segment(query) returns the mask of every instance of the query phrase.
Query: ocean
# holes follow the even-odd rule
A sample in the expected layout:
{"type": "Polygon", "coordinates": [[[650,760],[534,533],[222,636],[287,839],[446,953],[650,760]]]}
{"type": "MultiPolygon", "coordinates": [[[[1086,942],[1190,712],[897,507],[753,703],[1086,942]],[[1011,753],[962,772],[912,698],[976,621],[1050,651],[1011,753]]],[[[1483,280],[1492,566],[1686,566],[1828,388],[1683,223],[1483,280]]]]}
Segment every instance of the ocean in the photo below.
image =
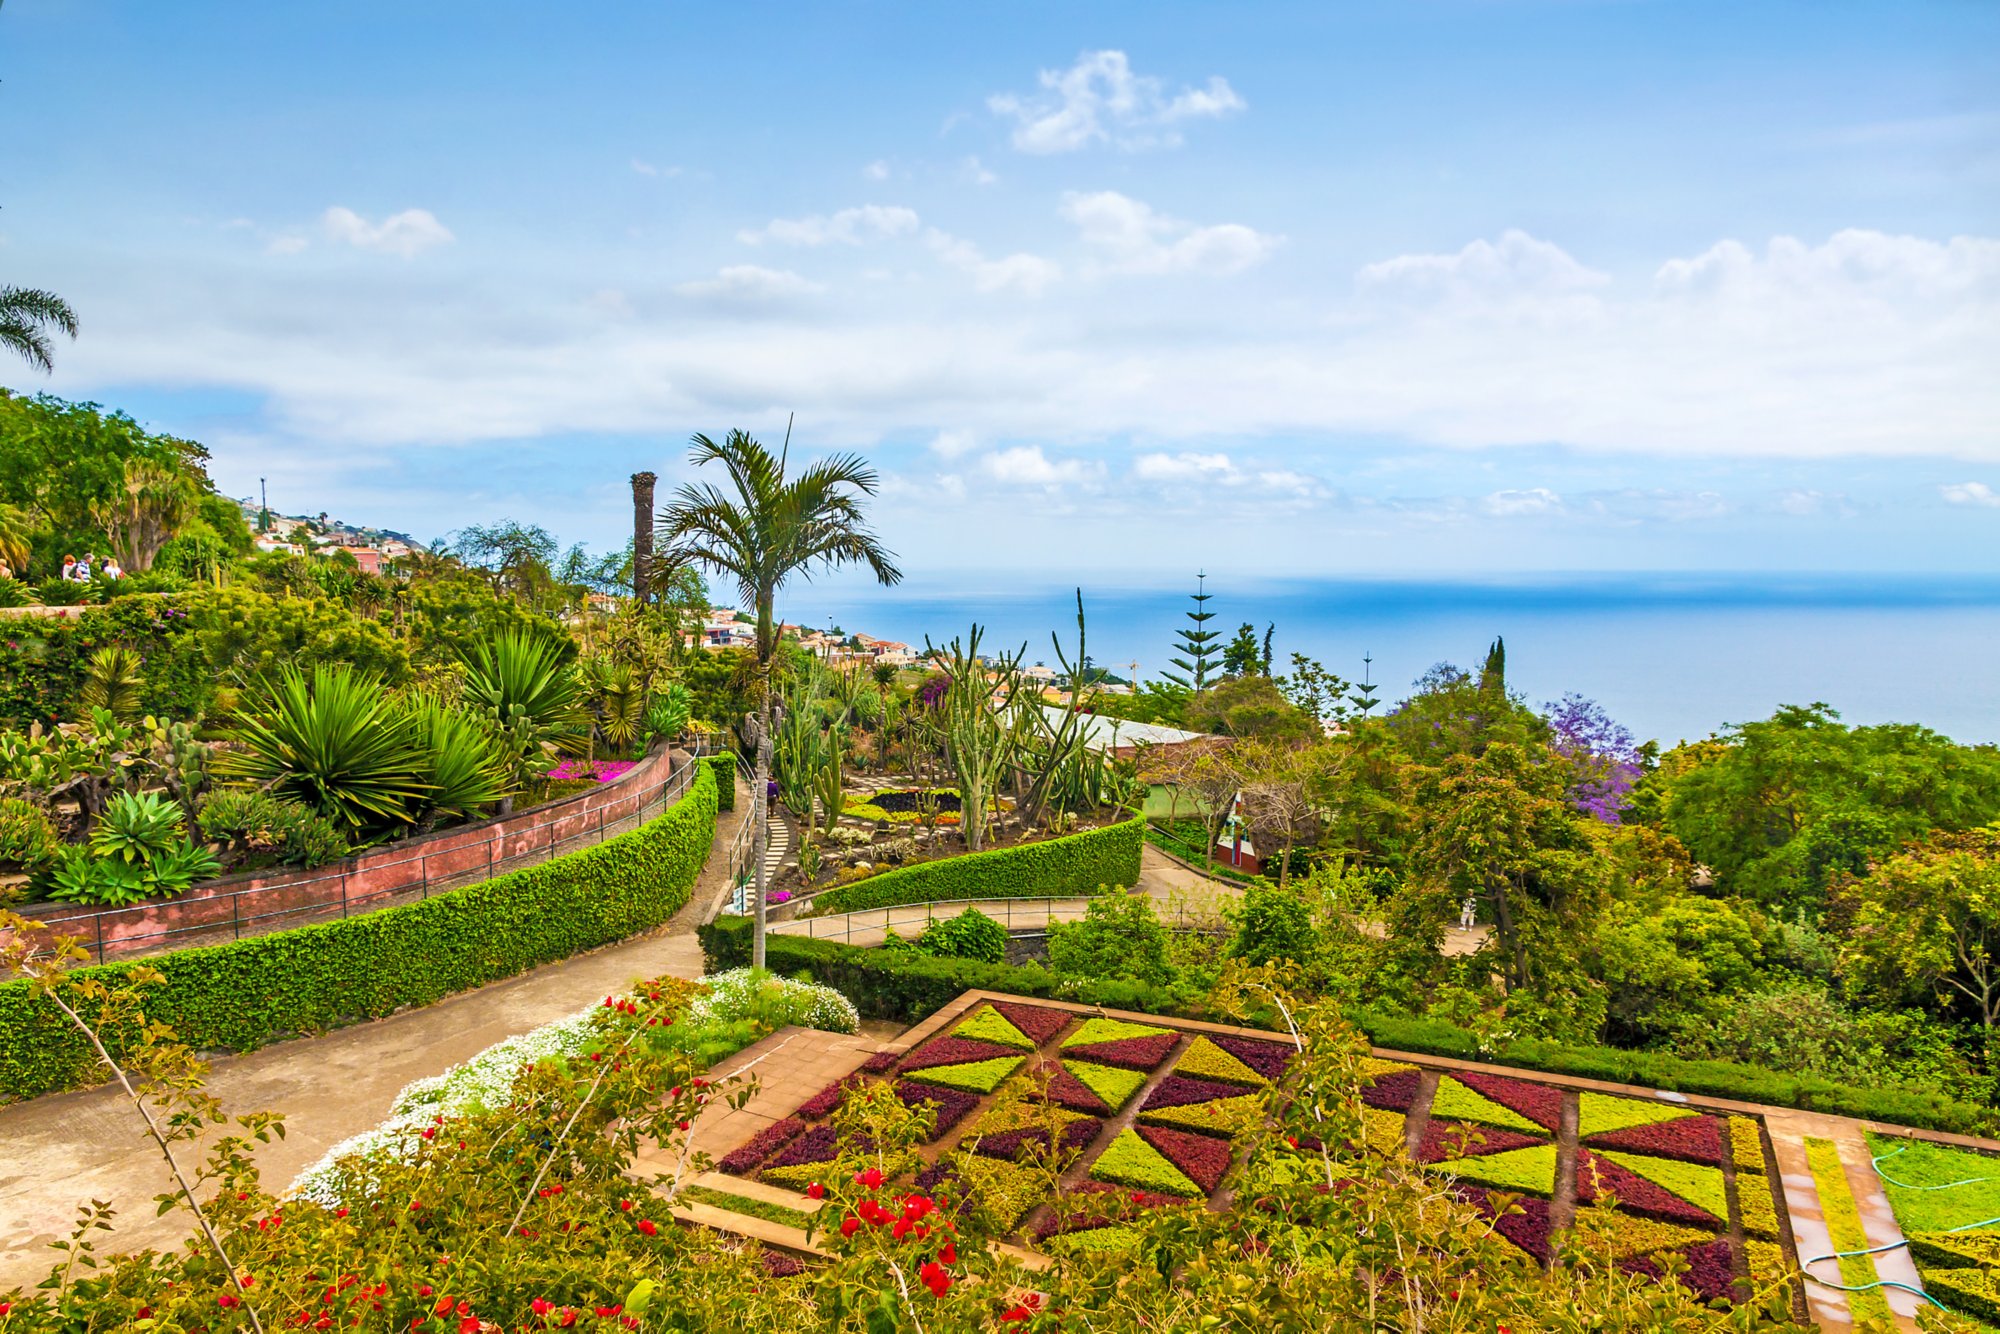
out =
{"type": "MultiPolygon", "coordinates": [[[[1278,671],[1299,651],[1352,681],[1367,672],[1390,703],[1436,662],[1476,669],[1496,635],[1505,638],[1509,684],[1537,706],[1573,690],[1596,700],[1638,737],[1670,744],[1769,716],[1779,705],[1826,702],[1851,723],[1916,722],[1965,742],[2000,743],[2000,578],[1867,578],[1832,576],[1631,575],[1621,577],[1411,581],[1209,579],[1211,622],[1226,640],[1247,621],[1260,637],[1271,624],[1278,671]]],[[[783,619],[906,641],[916,649],[964,634],[974,620],[986,628],[981,648],[1027,648],[1027,661],[1057,665],[1050,632],[1075,652],[1075,589],[1051,585],[996,587],[996,576],[927,576],[884,590],[843,577],[793,586],[780,597],[783,619]]],[[[1092,661],[1117,675],[1156,676],[1166,665],[1193,591],[1107,580],[1082,586],[1092,661]]]]}

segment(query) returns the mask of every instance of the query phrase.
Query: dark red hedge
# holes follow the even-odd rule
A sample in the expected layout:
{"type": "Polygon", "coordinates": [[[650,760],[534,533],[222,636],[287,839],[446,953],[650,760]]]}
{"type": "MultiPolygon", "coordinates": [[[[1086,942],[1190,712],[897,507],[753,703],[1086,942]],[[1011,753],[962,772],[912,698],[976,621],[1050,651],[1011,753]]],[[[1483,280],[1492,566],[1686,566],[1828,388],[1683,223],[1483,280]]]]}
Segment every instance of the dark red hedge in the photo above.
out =
{"type": "Polygon", "coordinates": [[[760,1257],[762,1265],[767,1275],[774,1278],[794,1277],[805,1272],[806,1266],[802,1261],[786,1253],[770,1249],[762,1249],[760,1257]]]}
{"type": "Polygon", "coordinates": [[[1022,1054],[1016,1049],[989,1042],[946,1035],[935,1038],[911,1052],[902,1062],[901,1068],[904,1073],[948,1065],[976,1062],[1005,1057],[1018,1057],[1022,1054]]]}
{"type": "Polygon", "coordinates": [[[925,1085],[900,1080],[893,1088],[897,1095],[906,1106],[914,1106],[919,1102],[930,1102],[936,1109],[934,1127],[928,1142],[935,1143],[969,1114],[979,1103],[979,1096],[968,1091],[925,1085]]]}
{"type": "Polygon", "coordinates": [[[1296,1048],[1286,1044],[1232,1036],[1208,1034],[1209,1040],[1241,1061],[1252,1070],[1267,1079],[1276,1080],[1281,1077],[1296,1053],[1296,1048]]]}
{"type": "Polygon", "coordinates": [[[1721,1167],[1726,1151],[1723,1127],[1719,1118],[1703,1115],[1617,1130],[1593,1136],[1588,1142],[1594,1147],[1629,1151],[1717,1167],[1721,1167]]]}
{"type": "MultiPolygon", "coordinates": [[[[790,1144],[767,1166],[777,1168],[830,1161],[836,1157],[840,1146],[838,1136],[832,1124],[822,1123],[810,1127],[790,1144]]],[[[857,1137],[857,1147],[865,1148],[864,1137],[857,1137]]]]}
{"type": "Polygon", "coordinates": [[[1143,1125],[1136,1128],[1140,1136],[1205,1191],[1212,1192],[1219,1186],[1231,1162],[1231,1149],[1228,1141],[1160,1126],[1143,1125]]]}
{"type": "Polygon", "coordinates": [[[1366,1106],[1408,1114],[1419,1091],[1421,1072],[1413,1070],[1379,1076],[1362,1087],[1362,1098],[1366,1106]]]}
{"type": "MultiPolygon", "coordinates": [[[[1050,1140],[1047,1127],[1033,1126],[983,1136],[977,1141],[976,1150],[980,1155],[1011,1160],[1026,1160],[1039,1151],[1045,1153],[1050,1140]]],[[[1104,1123],[1096,1117],[1081,1117],[1067,1125],[1061,1131],[1060,1141],[1062,1149],[1080,1151],[1093,1141],[1104,1123]]]]}
{"type": "Polygon", "coordinates": [[[1562,1094],[1556,1087],[1506,1077],[1453,1070],[1451,1075],[1469,1088],[1519,1113],[1553,1133],[1561,1128],[1562,1094]]]}
{"type": "Polygon", "coordinates": [[[804,1123],[795,1117],[787,1117],[768,1126],[720,1160],[717,1168],[730,1175],[747,1176],[763,1163],[766,1158],[805,1129],[804,1123]]]}
{"type": "Polygon", "coordinates": [[[1107,1115],[1110,1109],[1100,1097],[1071,1072],[1062,1067],[1045,1067],[1036,1074],[1047,1072],[1049,1076],[1045,1097],[1047,1101],[1066,1109],[1097,1116],[1107,1115]]]}
{"type": "Polygon", "coordinates": [[[892,1050],[883,1050],[872,1054],[859,1068],[857,1073],[866,1074],[883,1074],[894,1068],[903,1053],[892,1050]]]}
{"type": "Polygon", "coordinates": [[[1576,1200],[1579,1205],[1594,1203],[1603,1193],[1615,1193],[1619,1207],[1632,1213],[1668,1222],[1715,1228],[1723,1226],[1722,1222],[1689,1201],[1586,1149],[1578,1149],[1576,1168],[1576,1200]],[[1591,1178],[1595,1169],[1596,1181],[1591,1178]]]}
{"type": "MultiPolygon", "coordinates": [[[[1549,1200],[1520,1195],[1509,1214],[1498,1219],[1494,1230],[1537,1260],[1546,1263],[1550,1254],[1551,1221],[1549,1200]]],[[[1461,1186],[1454,1189],[1461,1198],[1472,1204],[1487,1218],[1496,1218],[1496,1211],[1489,1191],[1476,1187],[1461,1186]]]]}
{"type": "MultiPolygon", "coordinates": [[[[1679,1253],[1687,1260],[1688,1266],[1679,1276],[1681,1283],[1703,1299],[1710,1301],[1720,1298],[1733,1300],[1734,1265],[1729,1245],[1726,1240],[1719,1239],[1682,1248],[1679,1253]]],[[[1665,1277],[1665,1267],[1657,1258],[1646,1256],[1630,1256],[1617,1261],[1620,1269],[1658,1279],[1665,1277]]]]}
{"type": "Polygon", "coordinates": [[[1429,1122],[1418,1150],[1417,1162],[1426,1164],[1442,1162],[1449,1159],[1482,1156],[1545,1143],[1545,1139],[1499,1128],[1469,1127],[1459,1123],[1433,1121],[1429,1122]]]}
{"type": "Polygon", "coordinates": [[[1169,1033],[1079,1045],[1066,1049],[1063,1054],[1066,1058],[1080,1059],[1127,1069],[1150,1071],[1158,1067],[1178,1041],[1178,1035],[1169,1033]]]}
{"type": "Polygon", "coordinates": [[[843,1102],[848,1089],[861,1081],[853,1074],[829,1085],[800,1105],[795,1115],[809,1121],[820,1120],[832,1114],[843,1102]]]}
{"type": "Polygon", "coordinates": [[[1068,1012],[1047,1007],[1008,1002],[994,1002],[992,1007],[1039,1047],[1064,1029],[1074,1016],[1068,1012]]]}
{"type": "Polygon", "coordinates": [[[1145,1100],[1141,1110],[1159,1110],[1176,1107],[1195,1105],[1245,1095],[1246,1089],[1242,1086],[1216,1082],[1177,1074],[1170,1074],[1157,1085],[1145,1100]]]}

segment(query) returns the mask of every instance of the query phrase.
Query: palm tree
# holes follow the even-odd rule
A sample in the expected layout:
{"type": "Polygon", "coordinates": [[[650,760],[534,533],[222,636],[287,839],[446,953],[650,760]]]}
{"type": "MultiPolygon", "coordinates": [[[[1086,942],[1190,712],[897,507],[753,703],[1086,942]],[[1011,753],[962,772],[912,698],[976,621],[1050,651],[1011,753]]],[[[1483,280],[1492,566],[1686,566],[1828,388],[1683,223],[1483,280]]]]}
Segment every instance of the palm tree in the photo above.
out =
{"type": "Polygon", "coordinates": [[[742,430],[731,430],[720,445],[700,433],[692,437],[690,459],[695,466],[720,463],[729,476],[729,491],[712,484],[684,484],[661,515],[657,532],[664,566],[701,565],[735,582],[743,600],[754,609],[759,721],[753,795],[755,890],[753,966],[763,968],[765,956],[764,810],[768,788],[771,727],[770,669],[779,638],[773,612],[776,593],[795,575],[852,564],[866,564],[884,586],[896,584],[902,577],[889,552],[865,525],[861,498],[875,494],[878,476],[858,455],[844,454],[825,458],[787,479],[788,448],[775,455],[742,430]]]}
{"type": "Polygon", "coordinates": [[[0,345],[20,355],[33,366],[45,373],[53,370],[52,347],[48,331],[56,329],[74,339],[78,330],[76,314],[64,300],[49,291],[0,286],[0,345]]]}

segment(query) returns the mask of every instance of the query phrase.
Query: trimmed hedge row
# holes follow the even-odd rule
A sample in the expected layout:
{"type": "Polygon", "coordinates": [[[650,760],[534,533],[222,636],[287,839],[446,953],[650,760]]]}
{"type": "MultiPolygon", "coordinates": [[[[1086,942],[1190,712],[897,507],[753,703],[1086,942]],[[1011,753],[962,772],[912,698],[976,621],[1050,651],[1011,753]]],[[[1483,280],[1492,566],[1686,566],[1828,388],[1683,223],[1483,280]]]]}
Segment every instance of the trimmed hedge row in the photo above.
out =
{"type": "MultiPolygon", "coordinates": [[[[424,1004],[640,933],[666,921],[686,904],[713,842],[716,807],[715,769],[705,767],[683,797],[650,823],[593,847],[405,906],[228,943],[78,970],[116,987],[136,965],[158,970],[166,980],[146,992],[145,1011],[196,1049],[249,1050],[287,1036],[310,1034],[424,1004]]],[[[0,984],[0,1102],[93,1083],[100,1075],[88,1046],[25,981],[0,984]]]]}
{"type": "Polygon", "coordinates": [[[1095,895],[1108,886],[1131,886],[1139,879],[1145,820],[1140,816],[1106,827],[1017,847],[993,849],[896,869],[823,892],[813,900],[815,915],[927,902],[1026,897],[1078,897],[1095,895]]]}
{"type": "MultiPolygon", "coordinates": [[[[1481,1052],[1475,1034],[1444,1021],[1349,1009],[1346,1016],[1378,1047],[1763,1104],[1791,1107],[1975,1136],[2000,1134],[2000,1111],[1915,1090],[1858,1087],[1736,1063],[1687,1060],[1660,1053],[1520,1040],[1494,1052],[1481,1052]]],[[[772,933],[766,937],[770,970],[787,976],[801,970],[848,995],[865,1017],[914,1022],[970,989],[1073,1000],[1137,1012],[1203,1018],[1197,999],[1180,992],[1128,982],[1094,980],[1080,984],[1056,977],[1038,965],[1015,967],[894,952],[772,933]]],[[[750,920],[726,916],[700,929],[709,970],[746,965],[750,948],[750,920]]]]}
{"type": "MultiPolygon", "coordinates": [[[[1038,965],[1013,966],[876,949],[771,932],[766,937],[766,963],[771,972],[788,977],[804,970],[817,982],[845,993],[865,1018],[912,1022],[931,1014],[967,990],[983,989],[1025,996],[1057,998],[1146,1013],[1173,1014],[1190,1012],[1194,1004],[1180,993],[1129,981],[1060,979],[1038,965]]],[[[749,965],[753,924],[748,917],[723,916],[697,929],[709,972],[749,965]]]]}
{"type": "Polygon", "coordinates": [[[714,774],[717,794],[717,807],[719,811],[733,810],[735,805],[735,791],[736,757],[732,752],[724,751],[704,758],[699,762],[714,774]]]}

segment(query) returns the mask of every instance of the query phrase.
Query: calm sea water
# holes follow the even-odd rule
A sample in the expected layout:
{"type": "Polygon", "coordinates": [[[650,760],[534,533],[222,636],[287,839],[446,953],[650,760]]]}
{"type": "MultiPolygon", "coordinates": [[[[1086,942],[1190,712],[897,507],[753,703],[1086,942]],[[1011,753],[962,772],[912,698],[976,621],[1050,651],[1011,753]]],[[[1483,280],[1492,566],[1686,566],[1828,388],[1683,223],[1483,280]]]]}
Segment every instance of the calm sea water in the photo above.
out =
{"type": "MultiPolygon", "coordinates": [[[[1311,581],[1209,582],[1214,627],[1231,636],[1240,623],[1274,624],[1277,661],[1299,651],[1358,681],[1368,654],[1379,698],[1392,701],[1437,661],[1477,667],[1495,635],[1505,637],[1510,684],[1537,704],[1573,690],[1596,699],[1638,736],[1670,743],[1769,715],[1781,704],[1825,701],[1851,722],[1916,721],[1965,742],[2000,742],[2000,578],[1913,581],[1893,579],[1645,576],[1618,579],[1461,582],[1311,581]]],[[[982,576],[953,580],[935,576],[884,591],[843,580],[789,590],[779,606],[785,619],[905,640],[920,649],[927,634],[941,644],[976,620],[988,629],[982,646],[1028,647],[1028,660],[1056,665],[1050,631],[1075,651],[1075,592],[1069,587],[999,588],[982,576]]],[[[1135,660],[1143,677],[1160,672],[1191,604],[1184,591],[1110,582],[1083,588],[1093,662],[1124,676],[1135,660]]]]}

